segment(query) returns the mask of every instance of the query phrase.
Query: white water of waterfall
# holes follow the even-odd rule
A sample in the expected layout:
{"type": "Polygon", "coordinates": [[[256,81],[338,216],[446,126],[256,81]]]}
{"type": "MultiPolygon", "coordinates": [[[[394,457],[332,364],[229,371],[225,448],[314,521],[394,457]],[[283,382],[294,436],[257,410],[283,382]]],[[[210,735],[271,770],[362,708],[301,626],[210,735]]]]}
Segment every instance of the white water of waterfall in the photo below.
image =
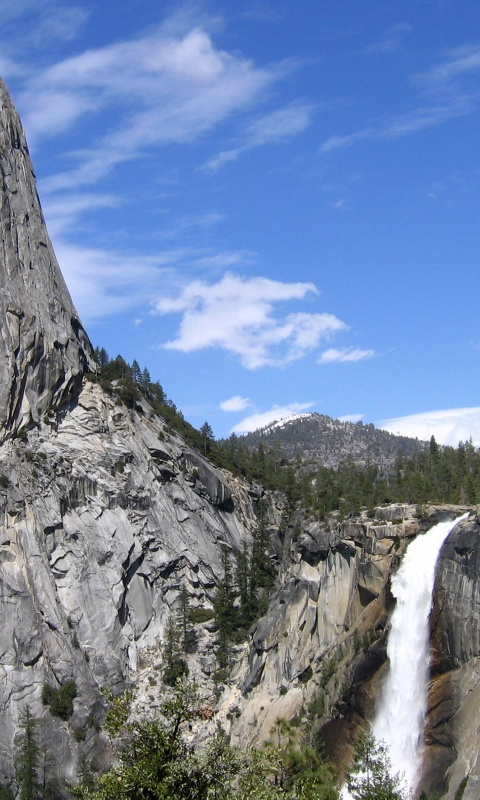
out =
{"type": "Polygon", "coordinates": [[[387,745],[394,773],[402,773],[409,790],[414,791],[418,780],[423,746],[423,731],[426,708],[430,658],[429,643],[429,623],[436,564],[441,547],[448,534],[462,517],[456,520],[441,522],[424,534],[419,536],[409,545],[398,571],[392,580],[391,591],[396,600],[396,605],[392,616],[387,648],[390,670],[384,686],[373,727],[373,736],[387,745]]]}

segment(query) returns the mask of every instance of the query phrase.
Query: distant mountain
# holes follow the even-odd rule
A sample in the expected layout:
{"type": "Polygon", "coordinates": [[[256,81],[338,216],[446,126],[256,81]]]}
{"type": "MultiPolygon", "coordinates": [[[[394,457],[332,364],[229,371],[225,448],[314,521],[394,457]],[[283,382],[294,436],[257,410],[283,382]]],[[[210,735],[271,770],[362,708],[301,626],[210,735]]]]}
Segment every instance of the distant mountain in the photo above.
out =
{"type": "Polygon", "coordinates": [[[336,467],[349,456],[359,465],[374,464],[383,469],[391,468],[398,456],[411,456],[426,446],[425,442],[403,436],[395,435],[377,428],[372,424],[345,422],[317,413],[295,414],[297,415],[272,423],[263,428],[243,436],[241,440],[247,447],[256,448],[261,444],[266,447],[279,449],[285,458],[292,459],[297,458],[314,466],[336,467]]]}

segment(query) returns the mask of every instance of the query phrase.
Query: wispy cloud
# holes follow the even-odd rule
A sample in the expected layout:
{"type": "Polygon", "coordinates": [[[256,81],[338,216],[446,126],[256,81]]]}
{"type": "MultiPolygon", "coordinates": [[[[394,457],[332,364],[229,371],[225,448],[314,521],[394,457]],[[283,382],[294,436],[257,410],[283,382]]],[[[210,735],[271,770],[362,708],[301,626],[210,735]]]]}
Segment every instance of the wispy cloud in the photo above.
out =
{"type": "Polygon", "coordinates": [[[471,437],[474,444],[480,447],[480,407],[452,409],[432,411],[379,421],[376,426],[394,433],[428,441],[433,435],[439,443],[456,447],[460,441],[468,441],[471,437]]]}
{"type": "Polygon", "coordinates": [[[236,412],[243,411],[252,406],[252,401],[248,398],[236,395],[220,403],[220,409],[225,412],[236,412]]]}
{"type": "MultiPolygon", "coordinates": [[[[88,51],[60,62],[31,78],[21,96],[21,104],[25,108],[24,123],[30,140],[57,135],[69,129],[87,115],[93,120],[97,114],[107,111],[111,114],[111,128],[105,135],[93,139],[88,147],[71,155],[78,165],[70,170],[52,177],[46,186],[51,190],[74,187],[94,183],[118,164],[139,156],[150,148],[172,143],[191,142],[233,114],[251,107],[259,100],[265,90],[282,76],[284,69],[279,65],[264,68],[256,67],[251,61],[216,48],[209,33],[199,27],[174,35],[163,27],[150,35],[88,51]]],[[[302,109],[296,111],[297,125],[301,125],[302,109]]],[[[277,124],[280,137],[281,113],[277,124]]],[[[259,140],[263,133],[258,129],[256,136],[259,140]]]]}
{"type": "Polygon", "coordinates": [[[480,45],[466,45],[452,50],[446,58],[438,64],[425,72],[416,76],[416,82],[425,88],[441,90],[444,91],[446,87],[451,87],[456,84],[459,78],[473,74],[480,71],[480,45]]]}
{"type": "Polygon", "coordinates": [[[463,116],[471,112],[474,107],[473,97],[461,96],[448,103],[420,107],[402,115],[383,121],[376,126],[372,125],[348,135],[342,136],[336,135],[328,138],[321,147],[321,152],[329,152],[334,150],[348,148],[363,140],[387,140],[400,138],[431,127],[435,127],[450,119],[463,116]]]}
{"type": "Polygon", "coordinates": [[[399,23],[388,28],[384,33],[383,37],[368,47],[366,52],[370,54],[386,54],[394,52],[400,49],[405,39],[410,33],[412,30],[412,25],[405,23],[399,23]]]}
{"type": "Polygon", "coordinates": [[[353,348],[338,349],[332,348],[328,349],[321,354],[317,361],[320,364],[341,363],[362,361],[371,358],[375,356],[375,351],[371,349],[367,349],[353,348]]]}
{"type": "Polygon", "coordinates": [[[162,346],[186,353],[212,347],[223,349],[239,358],[242,365],[248,369],[255,369],[262,366],[281,366],[301,358],[318,347],[320,341],[348,327],[333,314],[294,312],[281,316],[274,316],[274,305],[300,299],[318,291],[312,283],[287,283],[260,277],[246,279],[228,273],[214,285],[199,280],[190,283],[177,298],[162,298],[156,305],[156,311],[161,314],[180,313],[182,317],[177,337],[162,346]]]}
{"type": "Polygon", "coordinates": [[[454,50],[433,68],[415,76],[412,81],[422,92],[416,107],[404,113],[375,121],[356,131],[343,135],[332,135],[320,146],[323,153],[350,147],[363,140],[392,140],[413,134],[419,131],[438,126],[452,119],[462,117],[472,113],[478,107],[480,98],[480,88],[478,84],[478,74],[480,74],[480,46],[468,46],[454,50]],[[471,81],[467,83],[468,78],[476,79],[475,85],[471,86],[471,81]]]}
{"type": "Polygon", "coordinates": [[[176,264],[184,254],[172,252],[151,256],[131,255],[100,248],[91,248],[75,245],[60,237],[55,243],[55,251],[65,279],[83,322],[90,322],[123,312],[150,306],[152,298],[158,291],[158,285],[172,279],[176,264]]]}
{"type": "Polygon", "coordinates": [[[284,405],[275,405],[269,410],[262,412],[257,412],[248,416],[243,419],[232,428],[232,433],[242,434],[257,430],[266,426],[274,422],[278,422],[285,419],[302,412],[306,412],[313,408],[316,404],[315,402],[305,402],[303,403],[294,402],[284,405]]]}
{"type": "Polygon", "coordinates": [[[310,126],[315,106],[311,104],[295,103],[284,108],[278,109],[255,120],[247,129],[244,134],[242,143],[235,147],[221,152],[206,163],[203,167],[214,171],[227,163],[235,160],[241,155],[246,152],[268,144],[286,142],[292,137],[304,132],[310,126]]]}

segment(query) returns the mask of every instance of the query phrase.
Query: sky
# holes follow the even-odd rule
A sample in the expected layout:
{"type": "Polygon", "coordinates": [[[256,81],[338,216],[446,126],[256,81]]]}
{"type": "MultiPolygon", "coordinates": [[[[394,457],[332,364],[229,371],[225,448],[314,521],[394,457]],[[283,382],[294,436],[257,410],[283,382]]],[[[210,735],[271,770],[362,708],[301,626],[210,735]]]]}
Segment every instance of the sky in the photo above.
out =
{"type": "Polygon", "coordinates": [[[188,3],[94,0],[0,0],[0,71],[22,117],[36,173],[40,197],[55,251],[75,304],[93,344],[146,368],[197,429],[207,420],[217,438],[243,433],[294,413],[316,412],[455,445],[470,438],[480,447],[479,359],[480,239],[480,10],[477,0],[209,0],[188,3]]]}

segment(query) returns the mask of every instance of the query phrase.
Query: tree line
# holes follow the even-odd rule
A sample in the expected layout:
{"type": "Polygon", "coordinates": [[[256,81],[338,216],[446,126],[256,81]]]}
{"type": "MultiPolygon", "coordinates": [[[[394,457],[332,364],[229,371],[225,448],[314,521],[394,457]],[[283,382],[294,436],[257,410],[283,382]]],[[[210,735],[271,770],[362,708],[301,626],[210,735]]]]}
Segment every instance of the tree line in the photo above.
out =
{"type": "Polygon", "coordinates": [[[206,456],[217,466],[242,476],[249,482],[259,482],[264,488],[280,491],[287,495],[289,503],[295,503],[307,513],[320,518],[338,509],[346,516],[358,513],[362,507],[372,510],[374,506],[396,502],[403,502],[416,504],[433,503],[480,504],[480,452],[470,441],[460,442],[457,448],[439,445],[432,436],[429,445],[410,456],[399,456],[393,469],[384,472],[375,464],[357,465],[352,457],[347,458],[336,468],[321,467],[315,470],[299,461],[286,459],[279,446],[265,447],[262,442],[255,448],[247,447],[235,433],[223,440],[215,440],[214,432],[207,420],[198,430],[189,424],[158,381],[153,382],[147,369],[141,369],[136,359],[129,365],[121,355],[111,359],[103,347],[94,349],[100,373],[94,377],[108,391],[117,393],[120,400],[130,407],[143,397],[147,399],[157,413],[193,447],[206,456]]]}

